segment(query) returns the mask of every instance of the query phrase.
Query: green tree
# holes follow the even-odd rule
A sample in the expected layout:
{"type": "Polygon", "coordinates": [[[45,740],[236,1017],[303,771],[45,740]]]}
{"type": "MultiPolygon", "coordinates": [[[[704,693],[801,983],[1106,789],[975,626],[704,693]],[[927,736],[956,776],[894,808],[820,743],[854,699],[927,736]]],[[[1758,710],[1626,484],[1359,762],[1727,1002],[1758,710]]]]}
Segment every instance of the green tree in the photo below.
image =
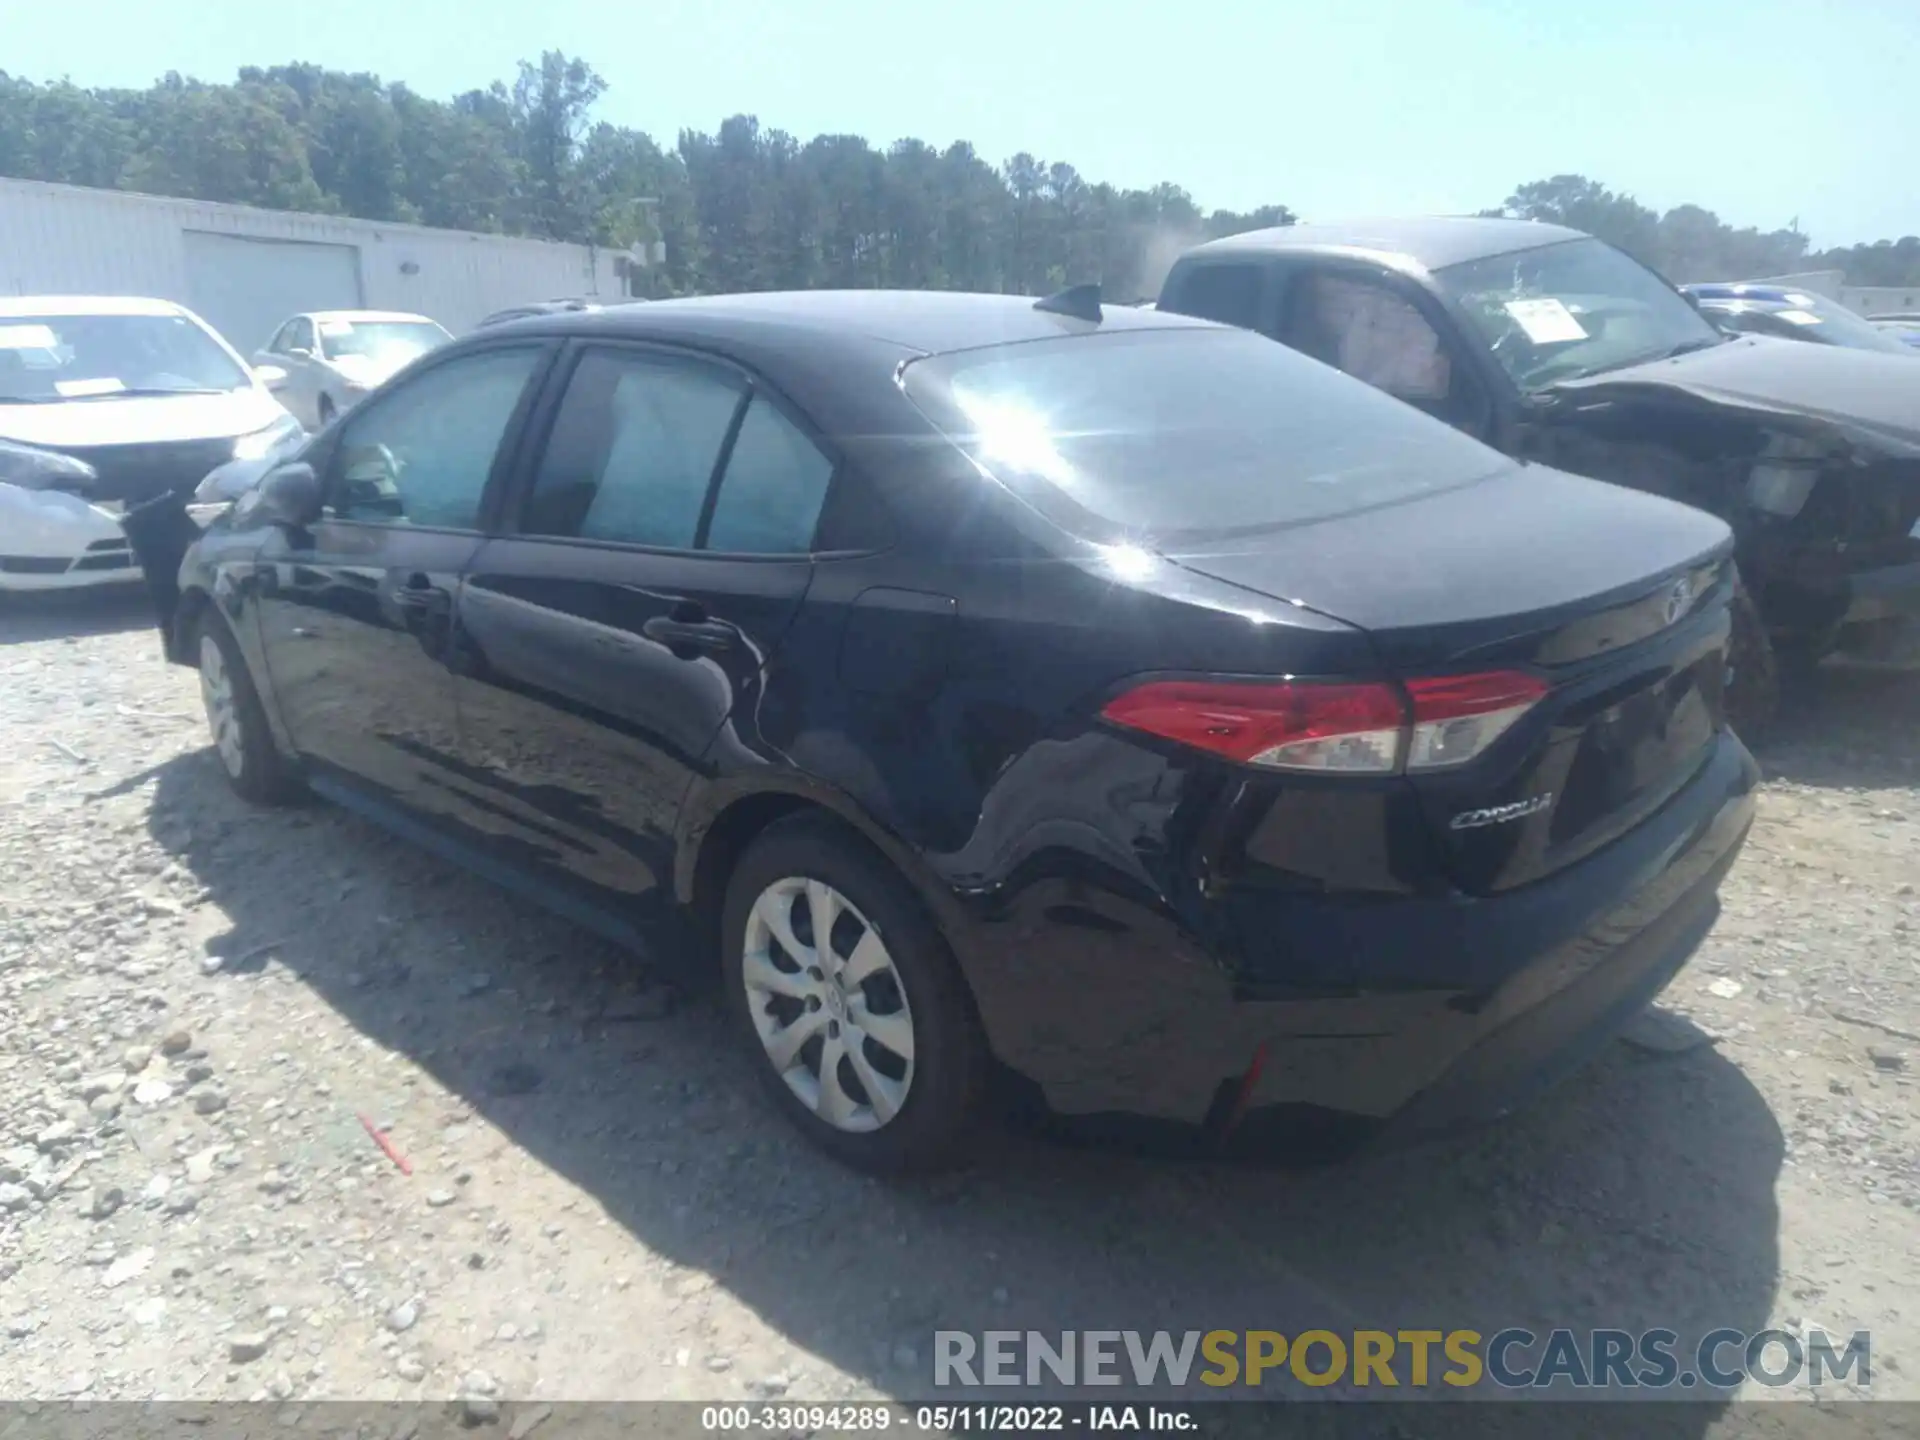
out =
{"type": "Polygon", "coordinates": [[[583,180],[578,162],[581,144],[590,129],[592,108],[605,92],[605,82],[583,61],[548,50],[537,65],[522,61],[511,95],[511,112],[527,182],[527,219],[534,234],[557,240],[586,240],[592,231],[594,199],[583,180]]]}
{"type": "Polygon", "coordinates": [[[1520,186],[1505,202],[1505,213],[1520,218],[1561,225],[1593,234],[1649,264],[1657,263],[1660,253],[1660,216],[1628,195],[1614,193],[1603,185],[1580,175],[1565,174],[1520,186]]]}
{"type": "Polygon", "coordinates": [[[939,149],[910,137],[880,149],[858,135],[824,135],[805,141],[740,114],[710,133],[688,128],[668,150],[642,132],[595,119],[606,85],[586,62],[553,50],[518,67],[516,77],[438,101],[368,73],[344,73],[307,63],[245,68],[227,85],[169,75],[143,91],[95,90],[0,75],[0,174],[472,230],[582,241],[661,261],[632,281],[649,294],[818,286],[947,287],[1035,292],[1097,278],[1119,299],[1150,292],[1179,248],[1204,238],[1293,220],[1285,206],[1204,215],[1177,185],[1130,191],[1090,181],[1072,165],[1023,153],[996,169],[963,141],[939,149]]]}

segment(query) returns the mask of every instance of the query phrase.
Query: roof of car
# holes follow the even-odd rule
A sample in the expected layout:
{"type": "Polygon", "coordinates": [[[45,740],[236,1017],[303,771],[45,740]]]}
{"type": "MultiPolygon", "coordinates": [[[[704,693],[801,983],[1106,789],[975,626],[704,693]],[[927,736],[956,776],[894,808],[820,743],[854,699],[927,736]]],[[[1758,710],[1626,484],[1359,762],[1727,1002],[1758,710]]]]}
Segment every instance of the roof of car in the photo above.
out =
{"type": "MultiPolygon", "coordinates": [[[[752,292],[681,299],[548,315],[515,322],[516,327],[592,334],[750,339],[828,333],[859,337],[924,355],[1092,331],[1094,323],[1038,308],[1034,297],[960,292],[885,290],[752,292]]],[[[1107,305],[1102,310],[1101,330],[1191,327],[1208,323],[1133,306],[1107,305]]]]}
{"type": "Polygon", "coordinates": [[[187,315],[190,311],[173,302],[147,297],[75,295],[0,296],[0,316],[15,318],[84,315],[187,315]]]}
{"type": "Polygon", "coordinates": [[[1289,252],[1335,252],[1374,259],[1397,270],[1431,271],[1478,259],[1590,237],[1583,232],[1541,222],[1492,217],[1430,216],[1295,225],[1246,232],[1204,244],[1189,254],[1238,255],[1289,252]]]}
{"type": "Polygon", "coordinates": [[[304,312],[300,318],[307,318],[316,321],[343,321],[351,323],[398,322],[435,324],[430,318],[417,313],[374,310],[331,310],[327,311],[304,312]]]}

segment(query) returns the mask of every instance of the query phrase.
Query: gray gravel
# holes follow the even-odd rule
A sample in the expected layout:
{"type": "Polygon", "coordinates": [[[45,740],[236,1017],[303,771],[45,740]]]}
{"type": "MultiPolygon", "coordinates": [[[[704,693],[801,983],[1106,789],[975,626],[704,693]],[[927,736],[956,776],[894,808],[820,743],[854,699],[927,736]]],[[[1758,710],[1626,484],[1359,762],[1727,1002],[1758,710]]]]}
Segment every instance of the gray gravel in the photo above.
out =
{"type": "Polygon", "coordinates": [[[163,666],[138,598],[0,612],[0,1397],[433,1398],[481,1423],[534,1398],[926,1396],[934,1329],[1505,1326],[1872,1328],[1878,1394],[1920,1398],[1920,1142],[1914,1090],[1920,1050],[1920,683],[1896,677],[1830,674],[1764,755],[1771,777],[1750,851],[1727,885],[1720,927],[1663,1001],[1666,1017],[1506,1128],[1446,1146],[1328,1171],[1198,1167],[999,1137],[967,1173],[904,1188],[867,1183],[820,1159],[766,1108],[709,1003],[677,1004],[633,958],[325,807],[258,813],[228,794],[205,742],[192,676],[163,666]],[[371,1125],[406,1159],[408,1175],[373,1142],[371,1125]]]}

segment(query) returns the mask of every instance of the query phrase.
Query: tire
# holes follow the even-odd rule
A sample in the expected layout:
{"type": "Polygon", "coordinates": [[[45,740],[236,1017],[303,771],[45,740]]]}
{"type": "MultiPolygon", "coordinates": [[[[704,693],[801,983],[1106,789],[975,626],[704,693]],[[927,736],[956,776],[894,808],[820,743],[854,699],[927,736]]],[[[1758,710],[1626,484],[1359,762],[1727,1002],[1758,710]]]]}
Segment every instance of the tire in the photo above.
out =
{"type": "Polygon", "coordinates": [[[988,1071],[986,1050],[969,992],[944,940],[906,883],[882,857],[841,826],[812,815],[777,822],[750,845],[731,876],[721,917],[722,975],[730,1009],[753,1064],[777,1105],[812,1142],[852,1168],[886,1176],[949,1168],[965,1159],[980,1121],[988,1071]],[[811,920],[819,896],[845,908],[828,938],[832,964],[821,964],[811,920]],[[823,1083],[823,1066],[829,1054],[838,1055],[832,1088],[823,1083]],[[789,944],[776,938],[769,916],[784,916],[789,944]],[[784,1068],[775,1055],[783,1046],[793,1054],[784,1068]],[[858,968],[869,973],[835,983],[858,968]]]}
{"type": "Polygon", "coordinates": [[[1729,724],[1742,739],[1757,740],[1764,735],[1776,719],[1780,697],[1780,674],[1778,658],[1758,608],[1743,582],[1736,585],[1731,604],[1732,626],[1729,653],[1730,676],[1726,693],[1726,711],[1729,724]]]}
{"type": "Polygon", "coordinates": [[[200,672],[202,697],[214,743],[215,755],[231,787],[241,798],[257,806],[290,804],[301,797],[305,788],[277,748],[245,660],[229,627],[211,608],[199,617],[194,628],[194,655],[200,672]]]}

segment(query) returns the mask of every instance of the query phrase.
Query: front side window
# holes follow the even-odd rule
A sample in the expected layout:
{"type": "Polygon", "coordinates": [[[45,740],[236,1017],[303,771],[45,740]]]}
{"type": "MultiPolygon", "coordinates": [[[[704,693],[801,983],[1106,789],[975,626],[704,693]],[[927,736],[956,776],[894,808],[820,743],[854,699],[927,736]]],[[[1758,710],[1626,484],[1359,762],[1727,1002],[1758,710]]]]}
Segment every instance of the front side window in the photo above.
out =
{"type": "Polygon", "coordinates": [[[0,321],[0,403],[39,403],[108,398],[120,395],[159,395],[227,392],[252,386],[251,376],[207,330],[186,315],[95,315],[38,316],[0,321]]]}
{"type": "Polygon", "coordinates": [[[535,346],[472,353],[436,366],[347,417],[329,465],[328,508],[333,519],[466,530],[476,528],[483,496],[505,431],[543,355],[535,346]]]}
{"type": "Polygon", "coordinates": [[[1294,321],[1287,339],[1302,351],[1401,399],[1416,402],[1443,402],[1451,393],[1453,382],[1450,361],[1437,331],[1409,299],[1378,283],[1319,273],[1306,276],[1296,288],[1294,321]]]}
{"type": "Polygon", "coordinates": [[[1506,458],[1448,425],[1283,345],[1248,331],[1193,328],[1089,334],[959,352],[912,362],[902,374],[906,392],[942,432],[1063,528],[1094,539],[1183,542],[1313,522],[1472,483],[1508,467],[1506,458]]]}
{"type": "Polygon", "coordinates": [[[1622,252],[1594,239],[1578,239],[1463,263],[1434,271],[1434,280],[1461,306],[1478,335],[1520,389],[1531,392],[1559,382],[1705,348],[1725,340],[1720,331],[1660,278],[1622,252]]]}
{"type": "Polygon", "coordinates": [[[745,394],[744,385],[730,372],[702,363],[649,353],[595,350],[583,355],[569,382],[520,524],[524,533],[562,538],[582,538],[673,549],[695,549],[705,502],[728,435],[745,394]]]}
{"type": "Polygon", "coordinates": [[[293,321],[289,349],[314,353],[316,344],[313,321],[303,317],[293,321]]]}

